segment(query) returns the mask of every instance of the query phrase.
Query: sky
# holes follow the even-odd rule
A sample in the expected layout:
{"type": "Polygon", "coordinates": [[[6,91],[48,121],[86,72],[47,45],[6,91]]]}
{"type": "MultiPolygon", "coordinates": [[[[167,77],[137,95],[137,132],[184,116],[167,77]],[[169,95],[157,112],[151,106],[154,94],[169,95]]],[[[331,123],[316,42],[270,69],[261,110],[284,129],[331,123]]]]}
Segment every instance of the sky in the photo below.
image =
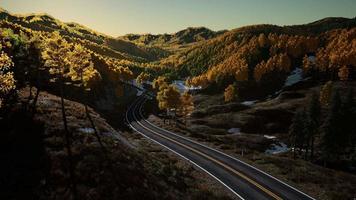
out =
{"type": "Polygon", "coordinates": [[[327,17],[347,17],[352,18],[356,16],[356,0],[0,0],[0,6],[12,13],[16,14],[39,13],[47,13],[52,16],[65,22],[77,22],[97,31],[113,36],[118,36],[130,33],[135,33],[139,34],[148,33],[158,34],[159,33],[173,33],[188,27],[199,27],[204,26],[213,30],[221,30],[237,28],[242,26],[256,24],[265,24],[288,25],[308,23],[314,21],[327,17]]]}

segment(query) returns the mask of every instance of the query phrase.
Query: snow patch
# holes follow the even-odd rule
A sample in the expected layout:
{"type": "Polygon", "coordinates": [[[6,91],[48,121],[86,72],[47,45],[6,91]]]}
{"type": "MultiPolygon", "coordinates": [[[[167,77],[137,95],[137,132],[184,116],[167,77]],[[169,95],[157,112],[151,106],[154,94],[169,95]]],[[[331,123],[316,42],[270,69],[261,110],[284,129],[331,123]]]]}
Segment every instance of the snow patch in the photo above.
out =
{"type": "Polygon", "coordinates": [[[197,87],[187,86],[185,83],[185,81],[179,80],[174,80],[172,84],[178,89],[180,93],[184,93],[185,92],[195,90],[199,90],[203,88],[201,86],[197,87]]]}
{"type": "Polygon", "coordinates": [[[285,82],[284,87],[290,86],[295,84],[301,81],[302,81],[302,72],[303,72],[301,68],[297,68],[293,70],[287,78],[285,82]]]}
{"type": "Polygon", "coordinates": [[[266,154],[278,154],[282,153],[290,151],[289,150],[288,146],[282,142],[280,142],[276,144],[272,144],[270,148],[265,151],[266,154]]]}
{"type": "Polygon", "coordinates": [[[310,62],[316,62],[316,57],[314,56],[309,56],[308,59],[310,62]]]}
{"type": "Polygon", "coordinates": [[[228,131],[228,133],[233,134],[241,134],[240,129],[241,128],[230,128],[228,131]]]}
{"type": "Polygon", "coordinates": [[[79,131],[86,134],[91,134],[95,133],[95,130],[92,128],[79,128],[78,131],[79,131]]]}
{"type": "Polygon", "coordinates": [[[245,101],[240,104],[247,106],[251,106],[254,105],[257,101],[258,100],[254,100],[252,101],[245,101]]]}
{"type": "Polygon", "coordinates": [[[275,136],[265,135],[263,136],[267,139],[276,139],[278,137],[275,136]]]}
{"type": "Polygon", "coordinates": [[[136,96],[141,96],[143,93],[143,91],[141,90],[137,90],[137,92],[136,96]]]}

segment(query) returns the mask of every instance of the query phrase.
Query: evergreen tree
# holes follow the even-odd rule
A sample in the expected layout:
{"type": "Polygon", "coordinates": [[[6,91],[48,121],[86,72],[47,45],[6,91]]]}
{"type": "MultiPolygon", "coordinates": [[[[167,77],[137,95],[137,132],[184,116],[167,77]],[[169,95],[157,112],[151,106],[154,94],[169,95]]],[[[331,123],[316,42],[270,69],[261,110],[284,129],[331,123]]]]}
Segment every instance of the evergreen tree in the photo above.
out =
{"type": "Polygon", "coordinates": [[[305,117],[306,115],[304,110],[300,110],[295,113],[295,114],[291,125],[289,129],[289,138],[291,145],[293,148],[293,157],[296,158],[296,153],[298,148],[299,152],[299,155],[303,147],[304,143],[304,139],[305,133],[304,135],[305,129],[305,117]]]}
{"type": "Polygon", "coordinates": [[[346,152],[345,153],[350,156],[354,153],[355,141],[356,126],[355,123],[356,115],[356,111],[354,99],[353,90],[354,89],[350,88],[343,104],[342,103],[341,112],[342,117],[341,121],[342,125],[341,130],[342,128],[342,135],[343,137],[341,142],[344,144],[346,152]]]}
{"type": "Polygon", "coordinates": [[[338,91],[335,91],[333,95],[328,115],[323,125],[322,149],[323,157],[324,161],[331,161],[339,159],[338,154],[342,151],[342,147],[340,144],[340,136],[344,133],[341,133],[340,128],[341,117],[340,114],[341,104],[341,100],[340,95],[338,91]]]}
{"type": "Polygon", "coordinates": [[[321,108],[320,104],[319,99],[316,93],[313,93],[309,102],[308,109],[308,119],[307,117],[308,123],[308,144],[310,144],[311,155],[311,159],[313,159],[314,153],[314,144],[315,138],[319,130],[321,113],[321,108]]]}
{"type": "Polygon", "coordinates": [[[68,154],[69,162],[69,169],[70,177],[72,185],[72,191],[75,200],[77,197],[76,182],[75,177],[73,159],[71,147],[71,141],[70,137],[72,136],[68,129],[66,113],[65,114],[64,93],[64,82],[67,77],[68,79],[68,73],[70,69],[70,62],[68,62],[68,58],[70,51],[70,46],[65,39],[60,36],[59,32],[54,32],[45,42],[45,48],[42,55],[45,60],[45,67],[47,67],[49,72],[53,77],[51,80],[54,82],[59,82],[60,88],[61,103],[62,117],[64,125],[66,146],[68,154]]]}

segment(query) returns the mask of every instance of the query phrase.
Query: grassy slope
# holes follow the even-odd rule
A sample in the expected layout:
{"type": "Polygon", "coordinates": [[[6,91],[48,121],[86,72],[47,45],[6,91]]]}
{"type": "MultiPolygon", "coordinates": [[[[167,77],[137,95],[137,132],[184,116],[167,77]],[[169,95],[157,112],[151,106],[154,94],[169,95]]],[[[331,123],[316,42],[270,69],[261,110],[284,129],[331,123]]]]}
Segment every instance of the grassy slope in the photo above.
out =
{"type": "MultiPolygon", "coordinates": [[[[213,191],[214,187],[209,187],[209,182],[194,179],[197,177],[203,177],[201,173],[194,170],[192,166],[171,156],[167,156],[167,152],[159,152],[154,150],[156,146],[149,144],[144,140],[139,144],[132,141],[133,145],[105,121],[101,116],[90,109],[90,113],[100,133],[104,145],[107,151],[103,153],[94,134],[83,131],[81,128],[91,128],[90,123],[86,118],[82,104],[66,100],[65,103],[69,129],[73,135],[72,146],[77,186],[79,199],[142,199],[143,195],[147,199],[197,199],[204,197],[208,199],[231,199],[222,192],[213,191]],[[147,153],[153,150],[157,153],[147,153]]],[[[1,188],[5,189],[0,194],[1,199],[22,199],[29,196],[35,199],[69,199],[70,193],[68,189],[68,159],[66,151],[59,97],[43,92],[39,97],[37,114],[34,121],[29,124],[21,122],[21,127],[16,126],[14,119],[21,120],[25,119],[24,113],[18,115],[14,114],[22,111],[15,108],[8,128],[9,132],[2,133],[4,141],[8,141],[4,147],[1,155],[7,158],[2,163],[0,177],[7,181],[0,183],[1,188]],[[40,149],[36,151],[32,150],[35,146],[40,149]],[[37,127],[40,131],[30,131],[37,127]],[[20,158],[22,162],[16,162],[20,158]]],[[[20,101],[26,101],[28,90],[24,90],[20,92],[20,101]]]]}

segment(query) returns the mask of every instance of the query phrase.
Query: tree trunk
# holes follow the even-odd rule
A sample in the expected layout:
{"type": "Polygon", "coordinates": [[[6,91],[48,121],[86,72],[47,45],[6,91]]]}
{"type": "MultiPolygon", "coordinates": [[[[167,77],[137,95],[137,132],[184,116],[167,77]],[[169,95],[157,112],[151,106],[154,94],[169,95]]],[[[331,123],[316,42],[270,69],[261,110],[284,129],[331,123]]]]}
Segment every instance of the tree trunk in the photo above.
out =
{"type": "MultiPolygon", "coordinates": [[[[94,131],[96,137],[101,147],[104,152],[105,154],[106,152],[106,150],[102,143],[101,139],[94,123],[90,115],[89,110],[87,104],[88,103],[84,103],[86,115],[89,120],[92,127],[94,131]]],[[[86,99],[87,101],[87,98],[86,99]]]]}
{"type": "Polygon", "coordinates": [[[65,133],[66,146],[68,155],[70,179],[72,185],[73,199],[76,200],[77,198],[77,193],[75,175],[74,171],[73,158],[71,148],[71,144],[70,139],[72,136],[69,131],[68,129],[66,116],[65,112],[64,97],[64,85],[62,77],[61,80],[60,86],[61,98],[61,103],[62,117],[64,125],[65,133]]]}
{"type": "Polygon", "coordinates": [[[30,102],[32,99],[32,89],[33,87],[30,83],[29,95],[27,99],[26,111],[28,109],[30,109],[31,105],[30,107],[30,102]]]}
{"type": "Polygon", "coordinates": [[[37,87],[36,92],[33,102],[31,106],[32,112],[32,119],[36,113],[37,109],[36,111],[36,106],[40,92],[40,89],[38,88],[37,87]]]}
{"type": "Polygon", "coordinates": [[[305,150],[305,155],[304,156],[306,161],[308,159],[309,147],[309,140],[307,140],[307,144],[305,150]]]}
{"type": "Polygon", "coordinates": [[[313,160],[314,152],[314,135],[311,139],[311,157],[310,155],[311,160],[313,160]]]}

